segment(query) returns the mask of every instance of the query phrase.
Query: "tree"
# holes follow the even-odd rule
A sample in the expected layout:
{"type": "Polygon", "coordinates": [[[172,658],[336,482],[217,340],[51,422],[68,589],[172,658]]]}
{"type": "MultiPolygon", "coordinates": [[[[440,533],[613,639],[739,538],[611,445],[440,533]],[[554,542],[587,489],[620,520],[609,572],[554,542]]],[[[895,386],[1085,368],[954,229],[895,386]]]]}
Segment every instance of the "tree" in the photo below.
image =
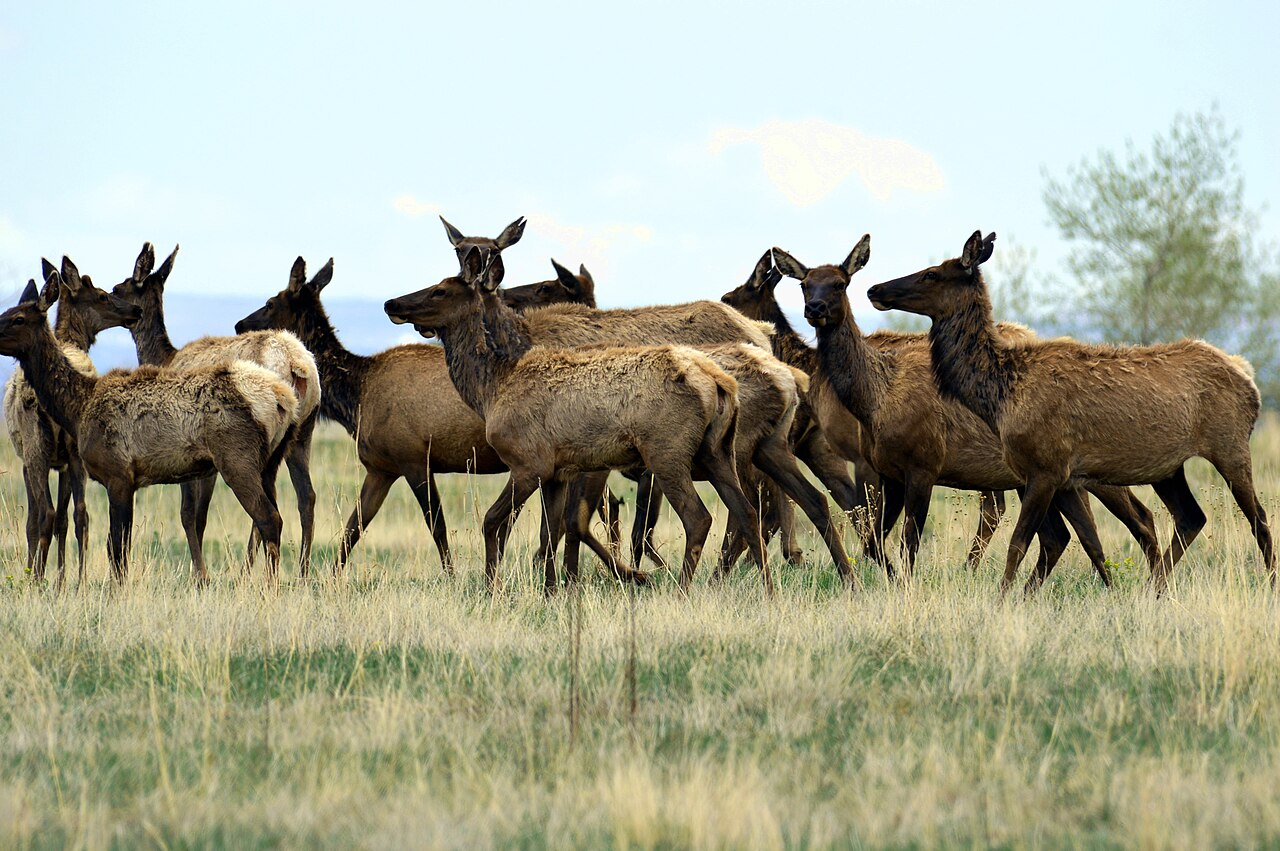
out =
{"type": "Polygon", "coordinates": [[[1265,394],[1274,400],[1277,384],[1276,323],[1280,315],[1269,258],[1255,247],[1256,214],[1246,206],[1237,152],[1238,131],[1229,131],[1216,108],[1207,113],[1176,116],[1167,134],[1156,136],[1149,151],[1140,150],[1129,140],[1122,157],[1106,150],[1068,170],[1065,180],[1047,179],[1044,197],[1051,221],[1071,246],[1068,265],[1079,287],[1074,323],[1112,342],[1148,343],[1199,336],[1252,359],[1265,394]]]}

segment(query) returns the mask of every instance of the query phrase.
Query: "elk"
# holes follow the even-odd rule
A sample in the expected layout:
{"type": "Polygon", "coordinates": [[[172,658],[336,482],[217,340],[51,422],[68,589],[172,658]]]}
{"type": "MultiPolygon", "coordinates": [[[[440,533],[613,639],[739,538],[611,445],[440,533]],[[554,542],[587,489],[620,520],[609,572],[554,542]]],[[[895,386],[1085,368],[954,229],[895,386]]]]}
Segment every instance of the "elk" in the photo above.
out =
{"type": "MultiPolygon", "coordinates": [[[[810,415],[807,431],[796,438],[797,455],[804,455],[803,447],[817,444],[807,452],[819,456],[818,465],[829,464],[825,459],[828,452],[838,456],[834,459],[842,468],[845,462],[853,463],[858,484],[856,502],[840,506],[848,513],[867,513],[868,496],[879,491],[879,475],[861,453],[858,442],[860,427],[857,419],[839,399],[822,372],[818,352],[794,330],[775,298],[775,288],[783,276],[774,265],[772,251],[766,251],[744,283],[722,296],[722,301],[750,318],[770,322],[776,328],[772,340],[774,355],[810,375],[810,388],[806,399],[810,415]]],[[[971,569],[976,569],[1004,511],[1005,503],[1003,492],[981,491],[979,524],[966,560],[971,569]]],[[[866,337],[867,344],[875,348],[895,348],[915,337],[922,339],[924,335],[910,335],[889,331],[878,331],[866,337]]],[[[861,524],[864,529],[863,548],[875,560],[886,563],[880,548],[881,536],[871,533],[871,524],[861,524]]],[[[832,493],[839,503],[839,490],[832,488],[832,493]]],[[[806,459],[812,469],[816,467],[814,461],[806,459]]]]}
{"type": "Polygon", "coordinates": [[[448,239],[453,246],[461,269],[466,254],[473,247],[480,251],[482,260],[486,262],[494,255],[517,243],[522,236],[526,225],[525,217],[520,217],[509,225],[495,238],[464,236],[460,231],[441,216],[440,220],[444,226],[448,239]]]}
{"type": "Polygon", "coordinates": [[[1175,529],[1170,545],[1152,566],[1151,581],[1158,593],[1165,591],[1170,572],[1207,521],[1186,481],[1184,463],[1191,457],[1204,457],[1223,476],[1254,535],[1273,587],[1276,579],[1273,545],[1267,520],[1253,483],[1249,438],[1260,412],[1260,396],[1247,362],[1197,339],[1149,346],[1092,345],[1069,339],[1036,340],[1010,344],[995,331],[990,300],[980,267],[993,254],[995,235],[973,232],[958,257],[870,288],[868,298],[880,310],[897,309],[929,316],[933,380],[941,396],[966,408],[996,435],[1006,463],[1027,484],[1007,556],[1001,591],[1010,588],[1033,534],[1060,491],[1090,482],[1119,486],[1151,484],[1173,517],[1175,529]]]}
{"type": "MultiPolygon", "coordinates": [[[[753,492],[757,483],[764,487],[771,516],[768,532],[776,525],[782,527],[785,553],[798,549],[790,539],[793,532],[787,495],[796,500],[819,531],[842,577],[849,578],[848,561],[823,496],[801,475],[789,445],[799,401],[799,387],[807,387],[808,375],[786,366],[757,345],[737,343],[706,344],[705,339],[697,346],[739,383],[740,410],[736,453],[739,479],[753,492]],[[758,470],[768,478],[760,482],[758,470]]],[[[562,347],[581,345],[603,330],[596,322],[593,312],[528,310],[526,314],[535,344],[562,347]]],[[[651,536],[661,492],[653,487],[652,475],[642,475],[637,493],[638,511],[632,537],[633,560],[638,564],[643,553],[653,554],[651,536]]],[[[667,336],[655,337],[652,325],[642,333],[627,323],[614,323],[608,334],[596,338],[598,344],[632,345],[666,341],[688,343],[688,332],[672,324],[667,336]]],[[[585,268],[576,276],[553,260],[560,291],[571,292],[581,283],[585,268]]],[[[728,536],[722,549],[720,573],[741,553],[741,536],[728,536]]],[[[733,311],[720,310],[732,329],[753,330],[733,311]]],[[[638,319],[653,308],[643,308],[627,312],[638,319]]],[[[589,486],[584,487],[588,501],[594,496],[589,486]]],[[[660,309],[679,312],[693,306],[660,309]]],[[[569,524],[575,522],[571,505],[569,524]]],[[[740,333],[731,329],[726,337],[740,333]]]]}
{"type": "MultiPolygon", "coordinates": [[[[772,249],[775,262],[782,273],[800,281],[805,300],[805,317],[816,330],[820,363],[837,396],[859,421],[861,449],[882,476],[884,506],[877,534],[883,536],[898,513],[906,510],[903,533],[906,572],[911,571],[929,509],[930,496],[934,485],[994,491],[1020,487],[1025,480],[1020,471],[1006,464],[992,432],[960,403],[943,399],[933,384],[929,347],[923,339],[904,340],[894,348],[876,349],[869,345],[856,325],[847,296],[849,280],[869,259],[870,235],[864,236],[842,264],[808,268],[782,249],[772,249]]],[[[1055,505],[1051,531],[1055,543],[1042,542],[1040,559],[1028,591],[1041,584],[1055,565],[1063,532],[1059,512],[1072,524],[1104,585],[1112,583],[1086,497],[1077,486],[1050,493],[1055,505]]],[[[1152,514],[1125,489],[1090,486],[1091,491],[1128,527],[1150,561],[1159,558],[1152,514]]]]}
{"type": "MultiPolygon", "coordinates": [[[[69,503],[74,500],[74,527],[77,540],[79,583],[84,586],[86,562],[87,509],[85,503],[85,472],[73,441],[44,410],[20,369],[9,378],[3,407],[11,440],[22,462],[27,498],[27,568],[34,580],[43,581],[50,542],[56,536],[58,572],[54,587],[61,590],[65,581],[65,553],[69,503]],[[55,509],[49,494],[49,471],[59,470],[57,505],[55,509]]],[[[41,260],[46,283],[41,296],[47,305],[60,300],[54,332],[66,356],[77,371],[90,377],[98,374],[86,354],[101,331],[137,321],[138,309],[94,286],[89,276],[81,276],[73,262],[64,256],[60,276],[48,260],[41,260]]]]}
{"type": "MultiPolygon", "coordinates": [[[[748,547],[760,568],[765,591],[772,593],[772,578],[757,530],[757,515],[739,485],[732,452],[738,417],[737,382],[696,349],[680,346],[567,349],[533,347],[531,315],[521,316],[506,306],[496,292],[502,277],[502,259],[471,246],[463,257],[463,274],[416,293],[388,301],[383,308],[395,324],[409,323],[440,338],[453,382],[464,399],[485,421],[486,438],[512,470],[510,480],[485,517],[486,581],[493,588],[509,529],[522,506],[540,486],[553,542],[559,537],[566,474],[646,466],[654,473],[683,523],[686,538],[680,585],[688,588],[712,521],[693,488],[693,468],[700,468],[724,501],[737,528],[748,531],[748,547]]],[[[571,534],[565,554],[567,579],[576,580],[578,549],[571,534]]],[[[544,561],[545,591],[556,588],[555,566],[550,556],[544,561]]]]}
{"type": "Polygon", "coordinates": [[[251,518],[266,549],[268,577],[274,582],[278,568],[281,519],[267,488],[280,461],[283,442],[295,420],[298,401],[292,387],[262,367],[244,362],[180,373],[147,365],[132,372],[116,370],[100,378],[83,374],[63,352],[46,321],[48,306],[31,282],[16,305],[0,315],[0,354],[16,357],[43,410],[72,438],[88,475],[106,487],[110,508],[109,558],[114,579],[121,584],[127,576],[134,494],[139,488],[221,473],[251,518]]]}
{"type": "MultiPolygon", "coordinates": [[[[297,497],[301,528],[299,571],[303,578],[308,577],[314,530],[315,493],[310,476],[310,453],[321,389],[315,360],[298,339],[288,332],[255,332],[233,336],[206,336],[177,349],[167,333],[163,305],[164,289],[179,250],[177,246],[156,270],[153,244],[146,242],[137,258],[132,275],[114,288],[113,295],[138,307],[142,316],[130,326],[139,363],[184,371],[245,361],[270,369],[292,386],[299,400],[297,424],[286,439],[285,460],[297,497]]],[[[198,583],[207,582],[208,575],[203,556],[203,539],[216,479],[213,475],[181,483],[181,518],[192,561],[193,575],[198,583]]],[[[246,565],[250,567],[258,546],[256,525],[248,543],[246,565]]],[[[275,479],[268,486],[274,502],[275,479]]]]}

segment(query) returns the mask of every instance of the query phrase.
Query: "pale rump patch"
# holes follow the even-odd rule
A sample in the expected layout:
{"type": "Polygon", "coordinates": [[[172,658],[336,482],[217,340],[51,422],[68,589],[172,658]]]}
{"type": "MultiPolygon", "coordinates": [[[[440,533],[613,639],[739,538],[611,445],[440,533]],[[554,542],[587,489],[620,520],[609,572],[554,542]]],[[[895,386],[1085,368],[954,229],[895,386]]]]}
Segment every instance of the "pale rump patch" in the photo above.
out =
{"type": "Polygon", "coordinates": [[[227,370],[237,390],[246,401],[253,417],[263,428],[267,435],[269,444],[273,447],[278,445],[295,416],[298,408],[298,399],[291,387],[279,378],[277,374],[257,364],[246,361],[236,361],[227,370]]]}
{"type": "Polygon", "coordinates": [[[294,334],[286,331],[256,331],[229,337],[205,337],[192,342],[179,351],[168,367],[175,369],[189,369],[230,364],[240,361],[255,363],[269,370],[292,388],[298,400],[297,415],[299,420],[307,418],[319,405],[321,393],[319,374],[314,357],[294,334]]]}

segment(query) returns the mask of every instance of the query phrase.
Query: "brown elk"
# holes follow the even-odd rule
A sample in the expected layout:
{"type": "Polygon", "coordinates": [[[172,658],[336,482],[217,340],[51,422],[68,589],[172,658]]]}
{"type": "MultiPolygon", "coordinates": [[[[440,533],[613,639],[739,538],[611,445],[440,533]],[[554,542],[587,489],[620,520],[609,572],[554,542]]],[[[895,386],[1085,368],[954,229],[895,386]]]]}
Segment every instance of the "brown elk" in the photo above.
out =
{"type": "MultiPolygon", "coordinates": [[[[870,237],[865,235],[842,264],[808,268],[781,249],[773,249],[774,259],[783,274],[800,280],[805,300],[805,317],[816,330],[821,366],[837,396],[859,421],[861,450],[881,474],[885,505],[878,534],[883,536],[893,518],[906,508],[903,533],[907,572],[911,570],[928,513],[931,492],[935,485],[995,491],[1019,487],[1025,478],[1003,461],[1000,448],[989,429],[960,403],[942,399],[933,383],[929,349],[924,339],[905,340],[896,348],[874,349],[857,328],[846,293],[850,279],[869,259],[870,237]]],[[[1103,583],[1112,583],[1086,497],[1077,486],[1050,494],[1055,507],[1050,520],[1053,543],[1042,541],[1041,556],[1029,590],[1044,581],[1064,545],[1060,512],[1071,522],[1103,583]]],[[[1091,486],[1091,490],[1130,529],[1150,561],[1159,558],[1152,514],[1125,489],[1091,486]]]]}
{"type": "Polygon", "coordinates": [[[1008,552],[1002,590],[1011,586],[1034,532],[1061,490],[1092,482],[1117,486],[1151,484],[1171,513],[1176,529],[1171,543],[1152,568],[1152,584],[1163,592],[1170,572],[1207,521],[1186,481],[1184,464],[1190,457],[1204,457],[1221,473],[1252,530],[1273,586],[1276,578],[1272,537],[1253,483],[1249,439],[1260,410],[1260,396],[1247,362],[1196,339],[1151,346],[1090,345],[1066,338],[1009,344],[995,331],[990,301],[980,267],[993,253],[995,235],[973,233],[958,257],[870,288],[868,296],[877,309],[898,309],[929,316],[933,379],[942,396],[963,405],[996,434],[1008,465],[1026,482],[1024,499],[1008,552]]]}
{"type": "MultiPolygon", "coordinates": [[[[140,308],[142,316],[130,326],[140,364],[187,370],[247,361],[268,368],[292,386],[299,399],[298,422],[286,438],[285,461],[297,495],[301,529],[299,568],[301,576],[308,576],[314,531],[315,494],[310,475],[311,444],[322,390],[314,359],[297,338],[287,332],[253,332],[236,336],[206,336],[178,348],[172,344],[166,328],[163,303],[165,286],[174,266],[178,246],[156,270],[153,244],[146,242],[137,258],[132,275],[114,288],[114,295],[140,308]]],[[[181,518],[192,561],[193,574],[198,583],[208,581],[203,554],[203,538],[216,476],[181,483],[181,518]]],[[[251,566],[258,545],[255,526],[247,550],[247,565],[251,566]]],[[[275,479],[268,486],[274,502],[275,479]]]]}
{"type": "Polygon", "coordinates": [[[522,236],[526,225],[525,217],[520,217],[509,225],[495,238],[464,236],[460,231],[441,216],[440,220],[444,226],[448,239],[453,246],[461,268],[466,254],[473,247],[479,250],[483,261],[487,262],[492,256],[517,243],[522,236]]]}
{"type": "MultiPolygon", "coordinates": [[[[772,339],[774,353],[779,359],[810,374],[810,390],[806,397],[810,415],[808,432],[796,437],[797,455],[804,456],[806,443],[821,441],[816,451],[837,454],[841,467],[846,461],[855,465],[857,501],[849,506],[840,506],[847,512],[867,513],[868,496],[873,494],[878,501],[879,475],[859,451],[859,421],[840,400],[822,372],[818,352],[795,331],[776,300],[775,289],[783,276],[774,265],[772,251],[766,251],[745,283],[725,294],[722,300],[748,317],[771,323],[776,329],[772,339]]],[[[980,521],[965,562],[974,569],[980,561],[1004,511],[1005,503],[1003,492],[980,491],[980,521]]],[[[923,339],[923,334],[909,335],[891,331],[878,331],[866,336],[867,344],[875,348],[895,348],[909,341],[912,336],[923,339]]],[[[871,534],[871,524],[863,522],[863,548],[871,557],[883,563],[886,558],[880,549],[881,535],[871,534]]],[[[839,502],[838,491],[833,487],[832,492],[839,502]]],[[[885,528],[892,529],[892,521],[885,528]]]]}
{"type": "Polygon", "coordinates": [[[184,373],[143,366],[133,372],[116,370],[101,378],[81,374],[59,346],[46,320],[48,306],[31,282],[16,306],[0,314],[0,354],[16,357],[42,408],[72,437],[89,476],[106,486],[110,508],[108,552],[114,578],[121,582],[126,578],[135,491],[148,485],[182,481],[219,471],[251,517],[265,546],[268,575],[274,581],[278,567],[281,518],[266,488],[280,462],[282,442],[295,420],[298,401],[292,387],[261,366],[244,363],[184,373]]]}
{"type": "MultiPolygon", "coordinates": [[[[540,486],[554,541],[558,536],[566,474],[644,466],[653,471],[683,523],[687,535],[680,584],[688,587],[712,521],[692,485],[692,469],[700,466],[728,508],[738,529],[757,530],[757,516],[738,483],[732,449],[738,417],[737,383],[698,350],[680,346],[569,349],[533,348],[529,317],[514,313],[496,293],[503,269],[500,256],[484,260],[479,249],[471,247],[463,258],[463,274],[416,293],[386,302],[385,310],[394,323],[412,322],[418,330],[441,338],[451,377],[464,399],[485,419],[487,439],[512,469],[510,482],[485,516],[486,578],[492,588],[510,527],[521,507],[540,486]]],[[[765,589],[772,591],[772,581],[759,536],[748,534],[748,545],[761,570],[765,589]]],[[[565,554],[568,579],[576,578],[578,552],[571,537],[565,554]]],[[[546,591],[555,588],[554,564],[544,561],[546,591]]]]}
{"type": "MultiPolygon", "coordinates": [[[[58,572],[54,587],[61,589],[65,581],[65,555],[69,503],[74,502],[74,528],[77,541],[79,582],[84,584],[88,517],[85,502],[85,473],[74,442],[40,406],[36,394],[18,369],[7,383],[4,404],[6,422],[12,443],[22,461],[27,497],[27,568],[34,580],[43,581],[50,539],[56,538],[58,572]],[[49,471],[59,470],[57,507],[52,504],[49,492],[49,471]]],[[[64,257],[60,276],[48,260],[41,260],[46,283],[42,295],[46,304],[60,301],[54,334],[75,370],[92,377],[97,374],[86,353],[102,330],[137,321],[139,309],[94,286],[89,276],[81,276],[74,263],[64,257]]]]}
{"type": "MultiPolygon", "coordinates": [[[[782,526],[784,551],[791,555],[794,544],[790,539],[793,529],[787,496],[794,498],[818,528],[841,575],[848,576],[847,558],[823,496],[800,473],[790,447],[793,420],[798,409],[797,375],[800,384],[807,386],[808,376],[789,369],[757,345],[724,343],[709,346],[707,338],[696,341],[700,349],[738,381],[740,401],[737,453],[739,479],[752,494],[758,485],[764,488],[770,519],[766,532],[782,526]]],[[[657,330],[651,325],[641,333],[638,323],[609,323],[608,337],[592,311],[530,310],[526,312],[535,344],[562,347],[582,345],[599,333],[597,344],[634,345],[668,341],[684,343],[693,342],[679,324],[667,323],[665,333],[673,336],[653,337],[657,330]]],[[[652,553],[651,535],[661,494],[652,484],[652,475],[642,475],[637,493],[637,515],[632,537],[633,560],[638,564],[642,553],[652,553]]],[[[726,324],[725,337],[744,336],[754,329],[732,310],[709,310],[703,302],[672,308],[645,308],[617,313],[638,317],[652,310],[681,313],[693,309],[721,318],[706,325],[726,324]]],[[[741,537],[729,536],[722,549],[721,572],[741,553],[741,537]]],[[[581,278],[552,260],[562,292],[572,291],[581,278]]],[[[588,501],[593,497],[590,487],[584,487],[588,501]]],[[[847,472],[837,471],[849,485],[847,472]]],[[[569,523],[575,522],[571,507],[569,523]]]]}

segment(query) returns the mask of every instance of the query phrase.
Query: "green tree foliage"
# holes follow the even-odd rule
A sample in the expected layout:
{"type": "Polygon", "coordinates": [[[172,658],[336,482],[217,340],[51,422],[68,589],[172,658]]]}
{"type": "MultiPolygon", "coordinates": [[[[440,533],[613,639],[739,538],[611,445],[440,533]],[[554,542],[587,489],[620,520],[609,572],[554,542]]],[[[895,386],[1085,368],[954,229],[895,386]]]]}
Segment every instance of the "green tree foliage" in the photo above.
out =
{"type": "Polygon", "coordinates": [[[1130,140],[1121,156],[1106,150],[1068,170],[1065,180],[1048,178],[1043,196],[1052,222],[1070,244],[1069,269],[1079,288],[1074,299],[1074,323],[1082,333],[1100,335],[1108,341],[1145,344],[1188,337],[1204,338],[1253,361],[1264,396],[1275,402],[1280,386],[1276,323],[1280,318],[1280,301],[1272,260],[1255,246],[1257,216],[1245,204],[1237,153],[1238,131],[1229,131],[1216,108],[1208,113],[1177,116],[1167,134],[1157,135],[1149,150],[1141,150],[1130,140]]]}

